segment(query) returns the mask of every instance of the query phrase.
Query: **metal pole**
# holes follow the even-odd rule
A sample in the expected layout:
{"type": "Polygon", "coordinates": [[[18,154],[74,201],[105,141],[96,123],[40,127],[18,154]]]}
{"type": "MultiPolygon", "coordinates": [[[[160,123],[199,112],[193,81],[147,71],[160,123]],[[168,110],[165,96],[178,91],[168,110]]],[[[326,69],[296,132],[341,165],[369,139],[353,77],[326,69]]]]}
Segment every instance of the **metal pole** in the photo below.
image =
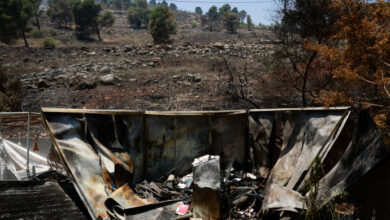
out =
{"type": "Polygon", "coordinates": [[[27,162],[26,167],[27,165],[26,169],[27,173],[27,179],[30,179],[29,163],[29,151],[30,151],[29,147],[29,143],[30,129],[30,112],[28,112],[28,116],[27,131],[27,136],[26,140],[27,148],[27,162]]]}

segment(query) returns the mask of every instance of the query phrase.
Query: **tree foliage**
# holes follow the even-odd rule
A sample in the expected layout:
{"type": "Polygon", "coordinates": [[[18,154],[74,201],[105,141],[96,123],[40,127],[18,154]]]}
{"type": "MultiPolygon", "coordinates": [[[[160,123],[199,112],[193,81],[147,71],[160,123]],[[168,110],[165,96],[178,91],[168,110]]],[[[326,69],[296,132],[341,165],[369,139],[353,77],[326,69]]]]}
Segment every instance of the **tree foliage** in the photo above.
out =
{"type": "Polygon", "coordinates": [[[250,15],[247,15],[247,22],[248,30],[251,30],[252,26],[253,28],[253,23],[250,15]]]}
{"type": "Polygon", "coordinates": [[[129,24],[135,27],[140,28],[142,25],[147,26],[149,22],[150,9],[138,7],[130,7],[127,12],[127,16],[128,22],[129,24]]]}
{"type": "Polygon", "coordinates": [[[247,12],[245,10],[241,10],[238,14],[239,14],[240,20],[240,22],[244,22],[245,19],[247,15],[247,12]]]}
{"type": "Polygon", "coordinates": [[[101,39],[100,34],[101,30],[105,27],[109,27],[113,26],[115,22],[115,18],[112,13],[113,12],[107,11],[106,12],[98,17],[97,22],[97,34],[100,41],[101,39]]]}
{"type": "Polygon", "coordinates": [[[72,10],[76,27],[76,32],[80,39],[87,39],[91,33],[95,33],[99,35],[98,21],[99,15],[101,8],[100,4],[96,4],[94,0],[77,0],[73,5],[72,10]]]}
{"type": "Polygon", "coordinates": [[[231,6],[229,4],[225,4],[220,7],[222,8],[219,8],[219,14],[222,16],[226,13],[230,11],[231,11],[231,6]]]}
{"type": "Polygon", "coordinates": [[[287,61],[278,63],[279,67],[284,70],[283,72],[288,84],[301,93],[302,105],[306,106],[308,103],[307,95],[309,94],[312,98],[323,88],[327,86],[333,80],[329,75],[329,67],[323,68],[323,61],[318,58],[318,52],[311,49],[305,46],[305,42],[310,41],[326,43],[328,38],[334,30],[333,25],[339,16],[338,12],[329,8],[332,0],[280,0],[282,7],[280,11],[281,23],[276,25],[274,29],[277,37],[281,43],[278,48],[275,54],[275,59],[287,61]]]}
{"type": "Polygon", "coordinates": [[[201,10],[201,6],[200,8],[199,6],[195,8],[195,13],[199,15],[202,15],[203,13],[202,8],[201,10]]]}
{"type": "MultiPolygon", "coordinates": [[[[331,4],[331,9],[339,11],[341,17],[334,23],[333,28],[338,30],[329,37],[330,43],[324,43],[308,42],[308,47],[316,51],[329,61],[330,65],[333,67],[331,72],[334,79],[340,79],[347,82],[351,86],[356,87],[361,83],[365,84],[365,87],[371,88],[371,93],[365,95],[365,100],[351,94],[353,99],[358,102],[374,102],[375,104],[390,105],[388,100],[390,97],[390,2],[378,1],[374,3],[369,3],[364,1],[352,0],[336,0],[331,4]]],[[[345,96],[343,89],[336,91],[321,91],[320,97],[321,103],[326,105],[333,104],[338,101],[337,96],[345,96]]]]}
{"type": "Polygon", "coordinates": [[[0,0],[0,41],[6,43],[11,43],[18,38],[23,37],[26,47],[28,44],[26,37],[26,33],[31,31],[31,28],[28,27],[28,23],[30,19],[34,13],[34,4],[29,0],[0,0]]]}
{"type": "Polygon", "coordinates": [[[134,2],[134,6],[140,8],[146,9],[148,8],[148,4],[146,0],[135,0],[134,2]]]}
{"type": "Polygon", "coordinates": [[[52,22],[57,24],[59,26],[66,26],[66,27],[71,24],[72,24],[73,21],[72,6],[75,1],[76,0],[51,0],[49,3],[49,9],[47,10],[47,14],[52,22]]]}
{"type": "Polygon", "coordinates": [[[173,14],[168,7],[160,6],[156,6],[151,13],[149,26],[150,32],[153,38],[154,43],[158,44],[163,43],[168,43],[172,41],[171,36],[176,33],[176,29],[177,25],[174,17],[173,14]]]}
{"type": "Polygon", "coordinates": [[[154,6],[156,6],[157,5],[156,0],[150,0],[149,5],[154,6]]]}
{"type": "Polygon", "coordinates": [[[239,25],[239,17],[236,13],[232,12],[225,12],[223,16],[223,22],[226,29],[228,31],[232,33],[236,33],[238,25],[239,25]]]}
{"type": "Polygon", "coordinates": [[[218,13],[218,10],[216,6],[211,6],[206,14],[206,16],[209,17],[207,18],[211,20],[215,20],[219,17],[218,13]]]}
{"type": "Polygon", "coordinates": [[[175,11],[179,8],[175,5],[177,4],[171,3],[170,2],[169,8],[174,11],[175,11]]]}

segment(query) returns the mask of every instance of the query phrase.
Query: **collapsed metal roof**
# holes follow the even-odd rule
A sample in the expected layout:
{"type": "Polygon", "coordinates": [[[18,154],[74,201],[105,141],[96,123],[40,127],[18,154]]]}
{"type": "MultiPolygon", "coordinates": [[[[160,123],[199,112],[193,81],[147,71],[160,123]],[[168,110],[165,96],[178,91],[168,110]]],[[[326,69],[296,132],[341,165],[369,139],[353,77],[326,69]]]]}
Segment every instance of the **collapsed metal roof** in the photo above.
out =
{"type": "Polygon", "coordinates": [[[52,136],[53,141],[73,178],[74,185],[92,218],[123,218],[133,210],[149,210],[154,207],[158,207],[158,203],[139,198],[130,186],[143,180],[154,180],[171,173],[180,176],[191,170],[193,159],[206,154],[221,155],[221,169],[228,170],[233,167],[243,169],[250,158],[257,174],[268,178],[263,206],[264,210],[278,208],[292,210],[306,208],[303,199],[304,187],[316,158],[322,163],[330,167],[325,176],[321,179],[318,197],[324,204],[360,178],[389,155],[383,143],[380,133],[367,113],[361,113],[356,122],[351,117],[351,110],[345,106],[335,108],[304,108],[189,112],[166,112],[111,110],[64,109],[43,108],[42,113],[52,136]],[[276,133],[278,128],[282,129],[282,143],[278,160],[274,163],[276,133]],[[344,153],[339,155],[333,152],[335,147],[344,153]]]}

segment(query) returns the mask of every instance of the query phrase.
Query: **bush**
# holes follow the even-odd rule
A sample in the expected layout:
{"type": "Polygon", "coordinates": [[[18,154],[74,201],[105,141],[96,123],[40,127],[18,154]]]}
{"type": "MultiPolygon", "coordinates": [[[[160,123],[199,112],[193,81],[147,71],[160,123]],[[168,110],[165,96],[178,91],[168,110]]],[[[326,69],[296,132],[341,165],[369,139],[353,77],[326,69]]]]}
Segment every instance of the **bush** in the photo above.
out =
{"type": "Polygon", "coordinates": [[[42,31],[38,30],[33,30],[35,31],[31,31],[30,34],[31,37],[37,39],[42,38],[44,37],[44,33],[42,31]]]}
{"type": "Polygon", "coordinates": [[[158,44],[163,43],[168,43],[172,41],[171,36],[172,35],[176,33],[176,28],[177,24],[173,15],[169,8],[161,5],[155,8],[154,8],[150,16],[150,21],[149,26],[150,32],[153,38],[154,43],[158,44]]]}
{"type": "Polygon", "coordinates": [[[56,41],[55,39],[51,37],[48,37],[44,39],[43,42],[43,46],[47,49],[54,49],[56,45],[56,41]]]}
{"type": "Polygon", "coordinates": [[[130,7],[127,12],[127,19],[129,24],[137,28],[139,28],[143,25],[147,26],[149,22],[149,20],[150,10],[146,8],[136,7],[130,7]]]}
{"type": "Polygon", "coordinates": [[[197,25],[195,21],[193,21],[191,26],[192,28],[196,28],[197,26],[197,25]]]}
{"type": "Polygon", "coordinates": [[[1,64],[0,67],[0,111],[20,111],[21,109],[20,94],[21,89],[21,85],[19,79],[15,78],[11,78],[11,76],[2,71],[1,64]]]}

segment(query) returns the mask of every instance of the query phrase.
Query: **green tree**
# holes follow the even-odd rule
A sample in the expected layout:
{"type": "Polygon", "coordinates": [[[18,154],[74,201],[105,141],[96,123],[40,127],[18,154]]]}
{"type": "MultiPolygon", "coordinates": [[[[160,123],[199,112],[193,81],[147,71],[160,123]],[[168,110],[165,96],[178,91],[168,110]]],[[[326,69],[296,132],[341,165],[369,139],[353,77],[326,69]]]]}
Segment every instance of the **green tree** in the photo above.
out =
{"type": "Polygon", "coordinates": [[[229,4],[225,4],[220,8],[219,9],[219,14],[222,16],[226,13],[230,11],[231,11],[231,6],[229,4]]]}
{"type": "Polygon", "coordinates": [[[135,0],[134,4],[136,8],[137,7],[141,8],[146,9],[148,8],[148,4],[146,0],[135,0]]]}
{"type": "Polygon", "coordinates": [[[154,6],[156,6],[157,5],[156,0],[150,0],[149,5],[154,6]]]}
{"type": "Polygon", "coordinates": [[[200,8],[199,6],[195,8],[195,13],[201,16],[203,13],[202,8],[201,10],[201,6],[200,8]]]}
{"type": "Polygon", "coordinates": [[[167,7],[168,7],[168,3],[164,0],[163,0],[161,4],[162,6],[167,7]]]}
{"type": "Polygon", "coordinates": [[[240,22],[244,22],[245,19],[247,15],[247,12],[245,10],[241,10],[238,14],[239,14],[240,20],[240,22]]]}
{"type": "Polygon", "coordinates": [[[217,7],[216,6],[212,6],[208,9],[210,10],[206,13],[207,17],[211,20],[216,20],[219,16],[217,11],[217,7]]]}
{"type": "Polygon", "coordinates": [[[49,3],[49,9],[47,10],[47,14],[52,22],[56,23],[59,26],[63,25],[67,27],[69,25],[73,22],[72,6],[75,1],[76,0],[51,0],[49,3]]]}
{"type": "Polygon", "coordinates": [[[128,23],[133,26],[139,28],[143,25],[147,26],[149,22],[149,16],[151,11],[150,10],[146,8],[134,7],[130,7],[127,12],[127,15],[128,23]]]}
{"type": "Polygon", "coordinates": [[[239,14],[238,8],[236,7],[234,7],[231,11],[236,14],[239,14]]]}
{"type": "Polygon", "coordinates": [[[250,15],[247,15],[247,22],[248,30],[251,30],[252,26],[253,28],[253,23],[250,15]]]}
{"type": "Polygon", "coordinates": [[[77,0],[73,5],[72,10],[76,27],[76,32],[79,37],[79,38],[84,39],[88,38],[91,33],[95,33],[99,35],[98,21],[101,8],[100,4],[96,4],[94,0],[77,0]]]}
{"type": "Polygon", "coordinates": [[[171,3],[170,3],[169,7],[171,10],[175,10],[174,11],[178,9],[179,8],[175,5],[177,4],[171,3]]]}
{"type": "Polygon", "coordinates": [[[123,1],[121,0],[113,0],[114,13],[116,11],[114,10],[119,10],[120,14],[121,13],[123,6],[122,8],[123,4],[123,1]]]}
{"type": "Polygon", "coordinates": [[[101,33],[102,28],[106,27],[110,27],[114,25],[115,21],[115,17],[113,16],[112,12],[108,11],[106,11],[103,15],[99,16],[97,20],[97,34],[100,41],[102,40],[100,36],[100,31],[101,33]]]}
{"type": "Polygon", "coordinates": [[[236,33],[237,28],[239,24],[239,16],[236,14],[232,12],[225,12],[223,16],[223,22],[226,29],[228,31],[232,33],[236,33]]]}
{"type": "Polygon", "coordinates": [[[31,1],[27,0],[0,0],[0,41],[6,43],[10,43],[14,40],[22,36],[26,47],[29,47],[26,37],[26,33],[31,31],[31,28],[28,27],[28,23],[30,19],[34,13],[34,6],[31,1]]]}
{"type": "Polygon", "coordinates": [[[154,8],[150,16],[150,21],[149,26],[150,32],[153,38],[154,43],[158,44],[163,43],[167,43],[171,41],[171,35],[175,34],[176,32],[176,28],[177,24],[174,17],[172,12],[170,11],[168,7],[163,6],[159,6],[155,8],[154,8]]]}

